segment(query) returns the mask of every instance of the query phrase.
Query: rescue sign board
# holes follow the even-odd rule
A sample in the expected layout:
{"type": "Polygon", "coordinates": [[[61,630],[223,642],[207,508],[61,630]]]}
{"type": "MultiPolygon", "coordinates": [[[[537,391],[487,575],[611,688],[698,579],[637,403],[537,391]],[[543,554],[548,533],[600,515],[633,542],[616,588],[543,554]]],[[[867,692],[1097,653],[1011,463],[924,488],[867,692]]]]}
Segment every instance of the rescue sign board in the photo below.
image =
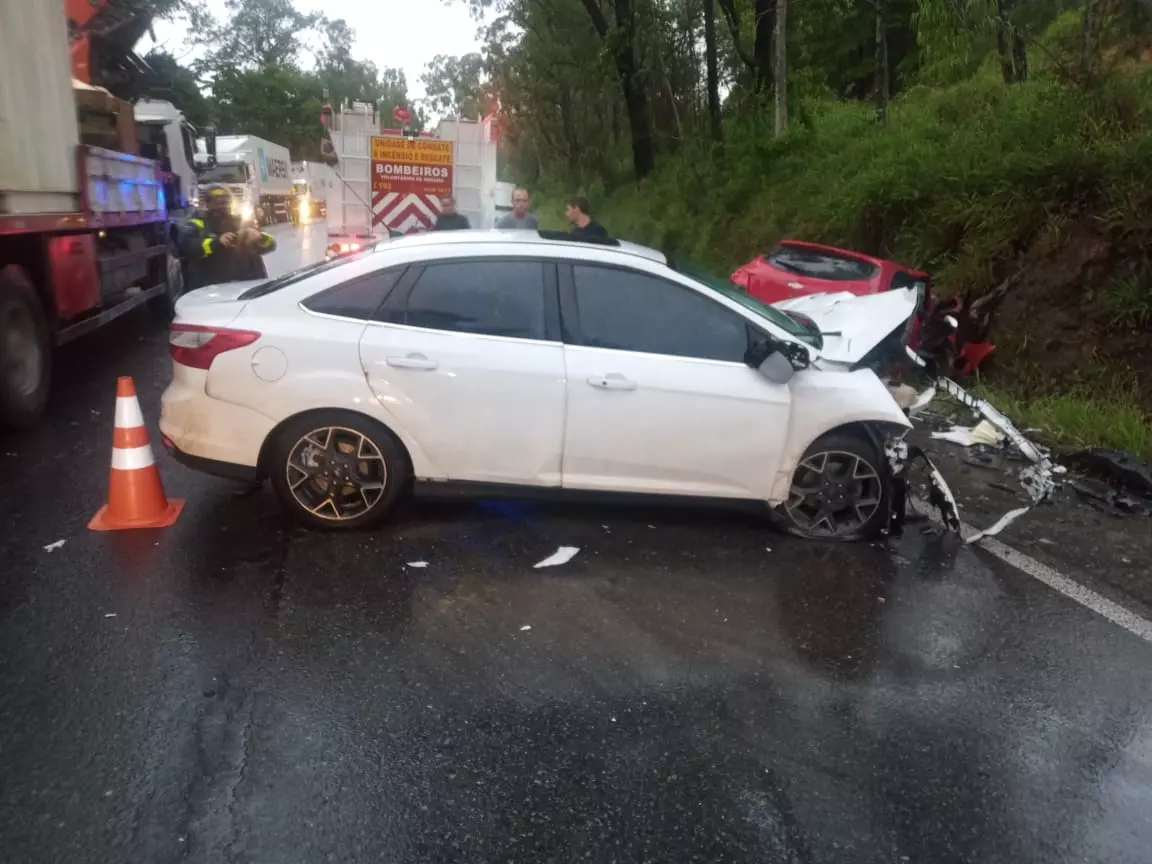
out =
{"type": "Polygon", "coordinates": [[[374,193],[421,194],[427,196],[451,195],[453,190],[453,142],[434,139],[410,139],[395,137],[373,136],[371,140],[371,163],[372,189],[374,193]]]}

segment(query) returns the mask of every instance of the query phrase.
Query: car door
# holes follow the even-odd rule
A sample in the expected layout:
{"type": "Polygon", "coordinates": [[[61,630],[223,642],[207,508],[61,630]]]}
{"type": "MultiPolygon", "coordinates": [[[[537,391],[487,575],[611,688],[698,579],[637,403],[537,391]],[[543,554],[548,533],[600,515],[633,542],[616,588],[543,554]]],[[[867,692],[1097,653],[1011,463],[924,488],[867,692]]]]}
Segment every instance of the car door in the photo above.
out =
{"type": "Polygon", "coordinates": [[[747,320],[703,292],[641,270],[603,265],[577,264],[561,267],[561,291],[568,384],[562,483],[567,488],[746,498],[765,498],[778,471],[788,432],[791,398],[789,387],[771,383],[742,362],[750,338],[747,320]]]}
{"type": "Polygon", "coordinates": [[[360,339],[361,360],[372,392],[419,445],[442,479],[548,486],[559,485],[565,382],[563,347],[560,342],[554,264],[527,258],[448,260],[427,263],[393,293],[360,339]]]}

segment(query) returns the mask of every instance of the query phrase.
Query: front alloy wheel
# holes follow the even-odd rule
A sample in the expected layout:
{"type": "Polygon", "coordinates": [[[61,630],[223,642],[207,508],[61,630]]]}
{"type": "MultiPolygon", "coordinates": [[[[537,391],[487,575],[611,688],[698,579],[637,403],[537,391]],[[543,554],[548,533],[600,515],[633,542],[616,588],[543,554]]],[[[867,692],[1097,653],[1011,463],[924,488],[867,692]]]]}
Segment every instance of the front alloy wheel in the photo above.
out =
{"type": "Polygon", "coordinates": [[[789,532],[812,539],[851,540],[874,536],[883,527],[886,480],[871,447],[852,438],[838,436],[817,441],[807,452],[794,472],[788,499],[780,508],[789,532]]]}

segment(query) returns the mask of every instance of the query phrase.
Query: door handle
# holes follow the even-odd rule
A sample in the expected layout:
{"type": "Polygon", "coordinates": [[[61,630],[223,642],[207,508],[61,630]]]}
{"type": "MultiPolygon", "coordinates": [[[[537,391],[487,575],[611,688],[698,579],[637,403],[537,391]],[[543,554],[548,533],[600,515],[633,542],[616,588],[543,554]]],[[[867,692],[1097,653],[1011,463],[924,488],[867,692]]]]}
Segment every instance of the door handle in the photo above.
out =
{"type": "Polygon", "coordinates": [[[803,290],[804,286],[801,282],[793,281],[788,283],[787,287],[793,290],[803,290]]]}
{"type": "Polygon", "coordinates": [[[637,389],[637,383],[629,379],[618,373],[614,373],[607,375],[596,375],[590,376],[587,380],[589,385],[602,389],[630,391],[637,389]]]}
{"type": "Polygon", "coordinates": [[[419,370],[434,370],[438,368],[438,362],[433,360],[428,359],[424,354],[412,353],[404,357],[394,356],[390,356],[386,358],[387,365],[391,367],[419,370]]]}

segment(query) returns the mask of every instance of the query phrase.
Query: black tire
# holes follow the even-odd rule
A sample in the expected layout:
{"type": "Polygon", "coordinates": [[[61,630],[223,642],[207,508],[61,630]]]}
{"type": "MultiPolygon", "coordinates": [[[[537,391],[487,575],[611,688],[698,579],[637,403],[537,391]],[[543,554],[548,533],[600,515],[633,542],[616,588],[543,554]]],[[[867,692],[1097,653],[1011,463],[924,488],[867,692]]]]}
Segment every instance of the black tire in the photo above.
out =
{"type": "Polygon", "coordinates": [[[33,285],[24,271],[17,266],[9,266],[0,271],[0,425],[17,429],[29,428],[41,418],[47,403],[51,384],[52,340],[44,307],[33,285]]]}
{"type": "Polygon", "coordinates": [[[835,541],[852,541],[872,539],[881,534],[887,523],[891,490],[890,473],[883,452],[865,437],[842,432],[834,432],[821,437],[808,448],[794,473],[788,500],[774,509],[776,520],[788,533],[805,538],[835,541]]]}
{"type": "Polygon", "coordinates": [[[362,415],[342,410],[324,410],[303,415],[290,421],[281,429],[272,443],[264,466],[282,506],[306,526],[323,530],[353,530],[378,525],[391,511],[410,477],[409,461],[402,445],[386,427],[362,415]],[[367,445],[353,444],[357,435],[367,445]],[[336,497],[328,492],[333,488],[341,489],[336,497]],[[346,447],[357,447],[356,454],[346,447]],[[333,437],[324,436],[331,429],[333,437]]]}
{"type": "Polygon", "coordinates": [[[149,309],[152,314],[163,323],[170,323],[174,317],[176,304],[180,297],[184,292],[184,281],[183,266],[174,247],[170,246],[165,259],[166,291],[148,301],[149,309]]]}

